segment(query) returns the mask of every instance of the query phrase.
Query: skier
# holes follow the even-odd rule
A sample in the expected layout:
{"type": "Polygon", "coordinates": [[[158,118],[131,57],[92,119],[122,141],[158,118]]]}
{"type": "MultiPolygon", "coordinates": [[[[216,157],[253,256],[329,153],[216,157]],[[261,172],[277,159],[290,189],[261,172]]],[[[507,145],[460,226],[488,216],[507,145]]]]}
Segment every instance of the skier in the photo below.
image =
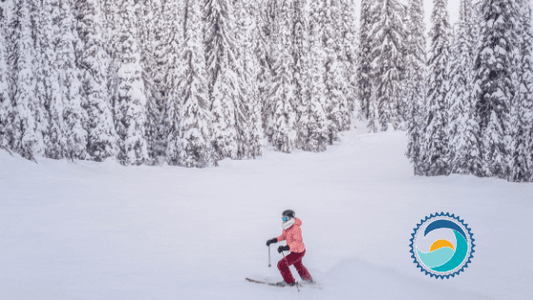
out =
{"type": "Polygon", "coordinates": [[[290,253],[278,262],[278,268],[284,280],[276,285],[283,286],[290,285],[291,286],[295,285],[295,280],[289,268],[290,265],[294,265],[302,280],[307,283],[313,283],[311,275],[302,263],[302,259],[306,252],[306,251],[303,241],[301,228],[302,222],[301,220],[295,217],[295,212],[289,209],[282,213],[282,221],[283,232],[279,237],[270,239],[265,243],[268,247],[271,243],[276,243],[285,240],[287,245],[278,247],[278,252],[280,253],[284,251],[290,251],[290,253]]]}

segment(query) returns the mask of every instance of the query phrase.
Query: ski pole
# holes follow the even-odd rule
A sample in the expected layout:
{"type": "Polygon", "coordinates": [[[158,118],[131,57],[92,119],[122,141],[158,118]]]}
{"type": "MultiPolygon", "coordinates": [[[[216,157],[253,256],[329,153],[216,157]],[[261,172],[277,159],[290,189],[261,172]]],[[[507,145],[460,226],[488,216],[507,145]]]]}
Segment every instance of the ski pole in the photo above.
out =
{"type": "Polygon", "coordinates": [[[270,251],[270,244],[268,247],[268,267],[271,267],[270,251]]]}

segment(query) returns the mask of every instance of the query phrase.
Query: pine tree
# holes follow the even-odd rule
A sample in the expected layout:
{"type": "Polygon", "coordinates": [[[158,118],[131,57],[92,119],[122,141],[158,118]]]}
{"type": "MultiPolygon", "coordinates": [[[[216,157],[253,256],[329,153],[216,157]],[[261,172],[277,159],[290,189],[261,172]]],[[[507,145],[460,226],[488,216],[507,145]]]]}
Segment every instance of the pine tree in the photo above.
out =
{"type": "Polygon", "coordinates": [[[7,112],[4,130],[7,148],[19,153],[23,157],[34,161],[35,148],[38,142],[35,130],[35,123],[34,110],[37,105],[34,93],[35,89],[35,78],[33,62],[35,55],[35,51],[31,33],[30,8],[29,1],[25,0],[16,0],[13,4],[13,15],[10,24],[8,40],[9,88],[9,109],[7,112]]]}
{"type": "Polygon", "coordinates": [[[169,93],[167,81],[166,80],[169,71],[168,62],[170,47],[170,41],[177,37],[182,36],[179,34],[180,14],[176,13],[174,9],[168,9],[168,7],[174,8],[176,1],[153,1],[151,7],[154,20],[153,27],[153,57],[152,76],[153,83],[151,95],[154,98],[149,98],[147,113],[149,114],[147,122],[147,134],[154,134],[155,131],[157,138],[153,141],[160,146],[151,148],[158,150],[160,156],[167,148],[166,144],[169,131],[169,124],[167,108],[167,97],[169,93]],[[174,21],[167,27],[167,19],[174,21]],[[152,127],[155,122],[155,129],[152,127]]]}
{"type": "Polygon", "coordinates": [[[237,134],[237,143],[238,147],[237,154],[237,158],[241,159],[243,158],[252,157],[251,148],[251,125],[252,97],[253,92],[248,84],[250,79],[245,77],[250,70],[248,68],[250,68],[248,50],[246,47],[250,32],[248,27],[250,22],[246,11],[246,7],[248,0],[233,0],[233,7],[235,39],[234,38],[235,47],[234,52],[235,58],[234,69],[237,76],[236,81],[237,85],[235,91],[237,92],[235,100],[235,126],[237,134]]]}
{"type": "Polygon", "coordinates": [[[205,50],[202,38],[204,28],[202,20],[203,12],[197,0],[186,0],[184,5],[185,11],[183,20],[184,40],[180,57],[181,65],[178,85],[172,89],[170,96],[176,106],[170,109],[175,111],[178,118],[175,122],[169,137],[167,153],[167,164],[189,167],[208,167],[214,164],[211,142],[212,137],[210,116],[207,110],[208,98],[207,83],[205,69],[205,50]]]}
{"type": "Polygon", "coordinates": [[[254,50],[259,69],[257,75],[258,101],[257,106],[253,106],[256,111],[259,107],[260,119],[257,121],[260,122],[262,127],[257,131],[261,133],[261,144],[263,141],[263,137],[267,131],[268,124],[266,122],[271,115],[272,114],[268,113],[269,109],[267,101],[269,98],[268,96],[271,79],[270,48],[271,48],[270,37],[270,32],[268,24],[268,15],[266,7],[272,0],[265,1],[255,0],[252,10],[255,16],[256,31],[255,38],[254,50]]]}
{"type": "Polygon", "coordinates": [[[419,0],[410,0],[408,5],[409,9],[409,17],[408,55],[407,59],[408,65],[407,76],[406,80],[407,86],[406,92],[408,105],[408,110],[410,113],[408,120],[408,135],[409,139],[408,148],[406,155],[414,165],[415,170],[415,174],[419,174],[420,155],[421,149],[421,139],[423,136],[423,130],[425,99],[426,53],[425,25],[423,20],[424,16],[423,1],[419,0]]]}
{"type": "Polygon", "coordinates": [[[339,132],[349,128],[349,116],[348,105],[345,93],[347,84],[344,75],[345,62],[346,60],[342,42],[341,32],[342,28],[341,23],[341,12],[340,1],[336,0],[328,0],[325,6],[324,31],[324,48],[326,55],[326,72],[325,76],[326,98],[326,110],[328,125],[329,144],[340,140],[339,132]]]}
{"type": "Polygon", "coordinates": [[[262,118],[264,133],[268,140],[271,140],[273,129],[273,106],[271,94],[271,91],[275,74],[274,65],[276,63],[277,55],[277,46],[279,35],[277,25],[278,13],[279,15],[277,0],[268,0],[263,3],[264,7],[261,11],[261,33],[263,49],[257,49],[256,51],[261,63],[261,72],[259,76],[260,84],[260,89],[262,100],[262,118]]]}
{"type": "Polygon", "coordinates": [[[461,174],[480,174],[482,166],[480,148],[480,131],[477,114],[475,108],[476,101],[474,91],[473,58],[475,42],[475,31],[472,12],[472,0],[462,0],[460,4],[460,18],[456,26],[454,42],[452,49],[453,57],[450,70],[450,90],[448,94],[448,101],[450,109],[448,130],[450,155],[449,158],[450,172],[461,174]]]}
{"type": "Polygon", "coordinates": [[[513,146],[512,142],[513,128],[510,122],[511,106],[515,92],[512,76],[513,68],[513,54],[516,50],[517,44],[516,32],[511,24],[517,24],[517,9],[514,3],[503,0],[484,1],[479,4],[481,17],[480,40],[479,48],[476,54],[475,63],[475,74],[476,86],[479,91],[477,95],[477,112],[480,119],[480,124],[483,135],[483,141],[484,175],[504,178],[508,178],[513,146]]]}
{"type": "Polygon", "coordinates": [[[74,16],[71,10],[71,2],[59,1],[57,5],[58,12],[57,17],[58,26],[56,34],[56,41],[54,41],[56,58],[55,65],[59,71],[59,89],[63,106],[63,111],[59,113],[64,119],[66,142],[67,142],[66,157],[70,159],[87,159],[87,132],[83,126],[87,119],[86,113],[82,108],[82,90],[81,73],[76,64],[76,54],[75,47],[79,42],[75,27],[74,16]]]}
{"type": "Polygon", "coordinates": [[[243,5],[244,11],[244,17],[243,28],[246,28],[242,45],[244,51],[242,59],[243,63],[243,78],[245,82],[244,86],[247,87],[247,95],[250,106],[250,114],[249,118],[250,128],[248,151],[247,156],[254,158],[262,155],[263,139],[262,116],[262,102],[259,78],[262,71],[259,59],[257,56],[257,49],[262,46],[260,34],[260,25],[258,19],[259,9],[257,0],[246,0],[243,5]]]}
{"type": "Polygon", "coordinates": [[[323,34],[323,9],[321,1],[312,0],[310,4],[310,18],[308,32],[309,47],[307,57],[306,86],[306,93],[303,98],[304,114],[300,117],[301,134],[300,138],[301,148],[306,151],[320,152],[326,150],[328,141],[328,132],[325,108],[325,92],[324,77],[326,73],[325,65],[326,57],[322,40],[323,34]]]}
{"type": "Polygon", "coordinates": [[[373,36],[371,35],[371,31],[378,19],[377,8],[382,1],[362,0],[361,3],[360,31],[359,43],[360,41],[359,58],[359,70],[357,82],[361,110],[361,114],[360,118],[370,119],[370,99],[372,96],[372,63],[373,59],[372,54],[373,36]]]}
{"type": "Polygon", "coordinates": [[[295,0],[292,7],[294,21],[291,36],[292,37],[291,42],[293,61],[293,75],[295,86],[295,101],[296,113],[297,143],[296,147],[301,149],[305,148],[307,127],[306,122],[308,117],[307,114],[307,104],[308,100],[306,80],[306,73],[308,66],[307,59],[308,55],[306,51],[308,50],[306,28],[307,30],[306,17],[302,0],[295,0]]]}
{"type": "MultiPolygon", "coordinates": [[[[343,123],[349,126],[351,122],[351,116],[355,109],[357,96],[357,74],[359,65],[358,54],[359,43],[357,34],[358,30],[356,21],[355,2],[352,0],[341,0],[342,28],[341,35],[345,61],[344,74],[346,85],[344,93],[345,92],[348,103],[348,115],[343,116],[346,118],[343,123]]],[[[343,130],[350,129],[345,127],[343,130]]]]}
{"type": "Polygon", "coordinates": [[[273,115],[272,132],[270,138],[275,150],[288,153],[292,152],[295,148],[297,135],[296,130],[296,94],[295,96],[296,89],[293,76],[294,62],[292,55],[291,39],[292,23],[292,11],[288,0],[284,0],[280,3],[279,12],[277,17],[278,37],[276,51],[277,54],[276,61],[273,68],[275,73],[272,84],[271,96],[272,110],[273,115]]]}
{"type": "Polygon", "coordinates": [[[149,159],[145,137],[144,128],[146,117],[146,98],[141,66],[140,51],[136,39],[137,33],[133,22],[134,18],[134,5],[133,0],[123,0],[121,7],[120,16],[121,34],[119,39],[120,45],[114,47],[120,50],[120,60],[118,65],[117,80],[118,78],[117,95],[115,106],[115,125],[119,138],[119,153],[117,158],[123,165],[136,165],[143,164],[149,159]]]}
{"type": "Polygon", "coordinates": [[[109,107],[107,80],[107,73],[109,61],[109,57],[105,49],[106,40],[102,33],[103,29],[103,16],[101,11],[99,2],[96,0],[77,0],[76,5],[76,9],[78,13],[77,32],[84,45],[83,51],[80,53],[79,64],[82,72],[84,97],[86,97],[86,102],[83,108],[87,111],[88,117],[87,128],[88,132],[87,151],[92,158],[97,161],[102,161],[116,154],[117,148],[116,134],[111,111],[109,107]]]}
{"type": "MultiPolygon", "coordinates": [[[[157,59],[155,54],[158,44],[159,30],[156,26],[161,21],[157,19],[162,17],[159,1],[149,0],[144,1],[138,1],[136,13],[137,15],[138,39],[140,43],[141,55],[142,76],[145,86],[147,101],[145,130],[148,152],[151,164],[156,164],[158,156],[164,156],[166,151],[167,133],[162,126],[163,124],[163,117],[164,105],[162,105],[160,89],[162,87],[158,81],[158,72],[161,70],[157,63],[162,61],[157,59]]],[[[180,20],[180,15],[174,15],[173,18],[180,20]]]]}
{"type": "Polygon", "coordinates": [[[403,94],[403,80],[405,76],[404,71],[406,67],[406,63],[404,57],[405,51],[403,42],[407,37],[406,32],[401,15],[403,8],[397,0],[384,0],[379,8],[379,13],[380,17],[378,21],[371,32],[373,39],[373,43],[372,54],[373,58],[372,67],[372,77],[375,82],[375,88],[377,88],[376,98],[378,111],[379,123],[383,131],[392,126],[395,130],[400,128],[400,125],[403,121],[403,111],[401,101],[403,94]]]}
{"type": "Polygon", "coordinates": [[[37,63],[36,75],[37,79],[36,97],[46,112],[46,126],[42,129],[44,144],[44,153],[45,157],[56,159],[66,157],[67,145],[62,113],[62,104],[59,109],[55,109],[57,103],[62,103],[61,99],[59,79],[59,71],[56,65],[55,39],[54,36],[58,31],[57,24],[53,24],[53,13],[57,18],[57,10],[52,11],[52,4],[50,0],[41,1],[40,10],[41,15],[39,27],[41,28],[41,33],[38,39],[38,49],[40,54],[37,63]],[[58,128],[58,118],[61,118],[61,129],[58,128]]]}
{"type": "Polygon", "coordinates": [[[214,145],[217,161],[229,157],[233,159],[238,157],[237,129],[235,127],[237,120],[235,115],[236,105],[235,100],[240,98],[238,94],[239,84],[238,74],[236,72],[236,60],[234,34],[235,27],[233,17],[233,12],[231,3],[226,0],[206,0],[206,15],[207,27],[205,33],[206,52],[209,98],[210,109],[213,115],[214,145]]]}
{"type": "Polygon", "coordinates": [[[41,39],[43,35],[43,31],[41,26],[43,17],[44,19],[46,17],[42,15],[42,4],[38,1],[29,1],[30,17],[30,21],[31,27],[30,32],[33,49],[33,57],[32,64],[35,81],[33,94],[35,97],[33,100],[32,110],[35,122],[34,130],[36,139],[34,154],[39,156],[45,153],[45,148],[43,134],[47,128],[48,116],[45,106],[44,98],[41,94],[42,89],[40,83],[42,80],[41,71],[47,67],[43,62],[43,52],[40,48],[41,44],[41,39]]]}
{"type": "Polygon", "coordinates": [[[533,35],[531,23],[532,19],[532,13],[529,1],[520,1],[520,24],[518,57],[519,61],[516,68],[518,72],[515,99],[513,104],[514,114],[512,114],[516,119],[513,125],[515,128],[515,135],[513,138],[515,142],[513,158],[514,158],[513,167],[511,171],[510,180],[519,182],[522,181],[533,181],[533,113],[533,59],[532,55],[533,43],[533,35]]]}
{"type": "MultiPolygon", "coordinates": [[[[183,7],[183,2],[173,1],[166,1],[157,6],[154,2],[154,14],[160,17],[154,25],[157,29],[154,34],[154,59],[155,65],[153,71],[153,98],[148,102],[147,111],[148,115],[146,135],[152,136],[149,140],[152,144],[152,149],[164,148],[164,151],[152,151],[152,155],[161,154],[169,150],[170,145],[168,145],[169,137],[179,123],[179,111],[175,110],[179,106],[174,102],[178,99],[171,98],[172,91],[178,86],[181,74],[179,69],[183,65],[180,59],[181,48],[183,44],[183,13],[185,10],[183,7]]],[[[171,154],[165,153],[166,158],[171,154]]]]}
{"type": "Polygon", "coordinates": [[[422,156],[424,161],[421,166],[421,171],[429,176],[446,175],[450,173],[448,160],[449,150],[449,144],[447,132],[448,108],[446,101],[447,95],[449,91],[449,82],[447,66],[450,60],[450,27],[449,18],[447,10],[447,0],[435,0],[433,10],[431,17],[432,24],[432,28],[430,33],[431,45],[428,62],[427,105],[425,135],[423,143],[424,149],[422,156]]]}
{"type": "MultiPolygon", "coordinates": [[[[118,97],[117,93],[118,81],[117,73],[120,62],[120,42],[119,40],[121,36],[120,31],[120,24],[121,24],[119,11],[119,7],[122,2],[114,0],[102,0],[102,5],[104,29],[102,33],[105,41],[107,41],[104,47],[109,58],[107,69],[108,106],[112,113],[114,120],[115,116],[114,114],[115,104],[118,97]]],[[[118,144],[118,135],[117,137],[117,146],[118,144]]]]}
{"type": "Polygon", "coordinates": [[[9,110],[9,103],[10,105],[8,90],[8,71],[6,58],[7,54],[7,47],[6,49],[7,41],[6,37],[7,31],[7,13],[0,5],[0,149],[6,149],[6,143],[5,136],[6,138],[5,128],[7,125],[7,114],[9,110]]]}

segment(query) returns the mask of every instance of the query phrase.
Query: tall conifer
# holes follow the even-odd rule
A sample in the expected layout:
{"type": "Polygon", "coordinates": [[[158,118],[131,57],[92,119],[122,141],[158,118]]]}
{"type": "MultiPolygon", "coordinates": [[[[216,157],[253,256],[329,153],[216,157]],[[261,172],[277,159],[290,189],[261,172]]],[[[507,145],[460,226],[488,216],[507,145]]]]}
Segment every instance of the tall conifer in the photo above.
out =
{"type": "Polygon", "coordinates": [[[279,12],[277,21],[278,37],[276,47],[276,61],[273,67],[275,73],[272,84],[271,96],[272,114],[272,132],[270,138],[275,150],[288,153],[292,152],[295,148],[297,135],[296,130],[296,110],[295,106],[296,102],[296,88],[293,77],[294,61],[292,55],[291,39],[292,25],[292,11],[288,0],[282,0],[279,4],[279,12]]]}
{"type": "Polygon", "coordinates": [[[208,95],[205,68],[205,50],[203,42],[203,36],[204,24],[202,20],[203,12],[200,3],[194,0],[188,0],[184,3],[183,32],[183,40],[182,51],[180,55],[180,74],[178,83],[169,96],[177,107],[171,108],[176,111],[177,120],[173,120],[177,126],[171,128],[169,136],[167,154],[167,162],[172,165],[176,165],[188,167],[207,167],[214,164],[212,145],[211,118],[208,110],[208,95]]]}
{"type": "Polygon", "coordinates": [[[4,128],[7,147],[16,152],[27,159],[34,160],[35,149],[37,142],[37,135],[35,131],[35,124],[34,109],[38,106],[35,102],[36,98],[34,92],[36,83],[33,64],[35,55],[35,51],[33,41],[31,35],[30,4],[28,0],[16,0],[13,4],[13,15],[10,24],[8,40],[9,88],[9,96],[10,104],[6,116],[6,125],[4,128]]]}
{"type": "Polygon", "coordinates": [[[513,54],[518,46],[516,29],[510,25],[519,23],[517,16],[518,10],[514,2],[502,0],[484,0],[479,3],[480,15],[480,42],[475,61],[475,75],[477,94],[477,112],[480,119],[480,124],[483,135],[483,145],[484,175],[505,178],[509,175],[509,169],[512,162],[512,142],[513,128],[510,122],[512,101],[516,92],[512,76],[515,69],[513,65],[513,54]]]}
{"type": "Polygon", "coordinates": [[[7,12],[0,5],[0,148],[5,148],[6,141],[5,138],[5,128],[7,125],[7,114],[9,110],[10,104],[8,90],[8,71],[6,58],[7,54],[7,41],[6,37],[7,33],[7,12]]]}
{"type": "Polygon", "coordinates": [[[306,75],[307,83],[306,93],[304,98],[304,113],[301,119],[302,132],[300,137],[302,150],[317,152],[326,151],[328,140],[328,132],[325,108],[325,90],[324,77],[326,73],[325,65],[326,57],[322,40],[323,34],[323,9],[321,1],[317,0],[312,0],[310,4],[310,16],[308,32],[308,38],[309,42],[307,60],[307,70],[306,75]]]}
{"type": "Polygon", "coordinates": [[[117,77],[118,82],[117,89],[117,96],[114,107],[115,115],[115,125],[119,139],[119,153],[117,158],[123,165],[137,165],[145,163],[148,159],[147,145],[145,138],[144,129],[146,118],[146,99],[144,83],[142,79],[142,72],[140,52],[136,38],[137,34],[133,21],[135,17],[133,0],[124,0],[121,5],[120,16],[121,27],[120,34],[120,45],[116,46],[120,51],[120,57],[118,66],[117,77]]]}
{"type": "Polygon", "coordinates": [[[83,93],[86,98],[84,107],[88,115],[87,129],[88,131],[87,152],[95,161],[102,161],[109,157],[116,155],[117,149],[116,132],[114,127],[112,113],[108,103],[109,94],[107,83],[107,71],[109,67],[109,56],[105,49],[106,40],[103,34],[103,15],[101,10],[100,3],[96,0],[76,0],[76,8],[78,15],[77,30],[84,47],[82,52],[79,55],[79,64],[82,70],[83,93]]]}
{"type": "Polygon", "coordinates": [[[235,109],[235,100],[239,99],[237,89],[239,88],[238,75],[235,69],[236,60],[234,34],[235,26],[233,18],[233,11],[231,3],[227,0],[206,0],[205,8],[207,27],[205,32],[206,54],[208,81],[209,101],[210,109],[213,115],[213,128],[214,140],[213,144],[216,154],[216,159],[219,160],[229,157],[233,159],[237,158],[238,150],[235,109]]]}
{"type": "Polygon", "coordinates": [[[403,119],[403,85],[402,81],[405,76],[404,71],[406,67],[404,41],[407,37],[405,26],[401,14],[403,8],[397,0],[384,0],[378,5],[379,20],[372,29],[371,34],[373,38],[372,45],[372,77],[374,81],[373,88],[377,88],[375,101],[377,101],[378,117],[381,130],[387,130],[390,125],[395,129],[399,129],[403,119]]]}
{"type": "Polygon", "coordinates": [[[475,107],[476,101],[475,97],[474,84],[473,56],[475,44],[475,29],[473,19],[472,0],[462,0],[460,3],[460,18],[455,27],[456,32],[452,49],[453,56],[450,69],[450,89],[447,100],[450,108],[448,129],[448,133],[450,142],[449,147],[450,151],[449,158],[451,172],[462,174],[473,174],[478,175],[482,166],[480,148],[480,131],[477,114],[475,107]]]}
{"type": "Polygon", "coordinates": [[[361,114],[360,118],[365,118],[369,119],[371,117],[370,108],[370,99],[372,96],[372,62],[373,60],[372,53],[373,36],[371,35],[371,31],[378,19],[378,16],[376,8],[382,0],[377,1],[369,0],[362,0],[361,3],[360,32],[359,40],[360,46],[359,53],[359,69],[357,81],[358,93],[358,97],[360,101],[361,114]]]}
{"type": "Polygon", "coordinates": [[[518,57],[519,61],[516,66],[518,73],[514,105],[516,114],[515,133],[513,138],[515,141],[513,157],[514,158],[513,167],[509,179],[513,181],[533,181],[533,57],[532,53],[533,49],[533,35],[531,23],[532,19],[532,13],[531,6],[529,1],[520,1],[520,23],[519,42],[518,57]]]}
{"type": "Polygon", "coordinates": [[[406,94],[407,98],[409,115],[408,122],[408,138],[409,136],[408,149],[406,154],[414,166],[415,170],[415,174],[419,174],[419,170],[421,145],[421,139],[423,136],[423,129],[425,118],[425,100],[426,52],[426,38],[424,19],[423,1],[419,0],[412,0],[408,1],[409,15],[408,57],[407,56],[408,65],[407,76],[406,80],[407,86],[406,94]]]}
{"type": "Polygon", "coordinates": [[[430,176],[441,175],[446,175],[450,173],[448,160],[449,150],[449,143],[447,131],[448,109],[448,105],[446,101],[449,90],[449,86],[448,65],[450,61],[450,47],[451,31],[447,6],[447,0],[434,0],[433,11],[431,17],[432,27],[430,33],[431,47],[429,52],[428,65],[428,76],[426,102],[426,121],[425,134],[423,143],[424,149],[422,156],[423,162],[421,167],[421,171],[430,176]]]}

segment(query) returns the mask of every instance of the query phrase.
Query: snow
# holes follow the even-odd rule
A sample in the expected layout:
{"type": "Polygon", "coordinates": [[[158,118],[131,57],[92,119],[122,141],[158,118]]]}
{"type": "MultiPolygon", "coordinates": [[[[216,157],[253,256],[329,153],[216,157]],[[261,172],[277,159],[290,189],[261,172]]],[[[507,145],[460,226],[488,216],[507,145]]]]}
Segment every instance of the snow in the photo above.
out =
{"type": "Polygon", "coordinates": [[[455,175],[447,177],[415,177],[405,155],[407,140],[404,132],[367,134],[364,127],[344,133],[342,142],[321,153],[296,152],[285,154],[266,148],[262,158],[241,161],[223,160],[218,168],[196,169],[140,166],[124,167],[115,162],[66,162],[40,158],[37,164],[0,150],[0,293],[2,299],[210,299],[424,299],[533,299],[533,261],[530,256],[533,206],[533,185],[512,183],[497,179],[455,175]],[[437,280],[422,273],[413,262],[409,252],[409,239],[418,222],[427,215],[441,211],[453,213],[463,218],[473,232],[476,246],[473,260],[465,271],[454,278],[437,280]],[[302,228],[307,249],[304,263],[322,288],[284,289],[248,283],[243,277],[281,281],[276,265],[281,256],[275,250],[279,244],[271,246],[272,268],[268,268],[266,240],[281,234],[281,211],[292,208],[303,222],[302,228]]]}

